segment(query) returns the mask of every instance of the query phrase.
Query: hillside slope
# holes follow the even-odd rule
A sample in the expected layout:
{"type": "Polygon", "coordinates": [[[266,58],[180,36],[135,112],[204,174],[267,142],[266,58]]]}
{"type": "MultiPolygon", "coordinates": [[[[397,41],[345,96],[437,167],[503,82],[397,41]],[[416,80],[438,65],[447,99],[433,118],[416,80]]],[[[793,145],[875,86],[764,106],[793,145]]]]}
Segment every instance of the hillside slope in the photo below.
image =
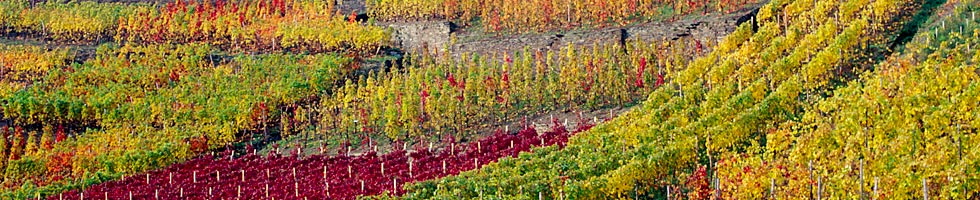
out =
{"type": "MultiPolygon", "coordinates": [[[[798,121],[803,117],[808,104],[818,101],[852,77],[853,72],[869,69],[899,37],[899,30],[928,3],[920,1],[772,1],[761,9],[754,24],[745,24],[719,44],[715,51],[695,61],[684,71],[671,78],[670,86],[653,92],[643,106],[610,123],[574,137],[566,148],[548,147],[474,171],[455,176],[408,186],[408,198],[472,198],[476,197],[525,198],[549,197],[577,199],[656,197],[665,195],[707,198],[712,194],[710,181],[719,159],[747,155],[765,154],[766,133],[789,121],[798,121]]],[[[749,195],[743,198],[760,198],[767,193],[738,191],[730,194],[749,195]]],[[[799,184],[791,181],[780,185],[799,184]]]]}

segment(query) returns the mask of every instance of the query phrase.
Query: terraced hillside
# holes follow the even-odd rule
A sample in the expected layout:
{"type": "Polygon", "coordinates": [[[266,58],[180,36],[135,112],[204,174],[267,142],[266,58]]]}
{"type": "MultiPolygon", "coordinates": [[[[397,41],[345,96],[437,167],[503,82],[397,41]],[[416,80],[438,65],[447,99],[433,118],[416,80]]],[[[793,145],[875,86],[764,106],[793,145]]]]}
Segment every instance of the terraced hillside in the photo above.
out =
{"type": "MultiPolygon", "coordinates": [[[[415,147],[433,152],[453,152],[455,146],[477,146],[476,153],[459,156],[479,158],[475,164],[452,156],[446,167],[472,169],[506,156],[515,156],[536,146],[562,143],[573,132],[584,130],[631,107],[693,58],[710,50],[715,43],[680,35],[662,40],[607,41],[583,35],[577,44],[554,50],[499,51],[495,54],[456,52],[466,59],[442,54],[404,54],[391,34],[400,31],[385,27],[364,8],[365,3],[306,0],[159,1],[86,1],[70,2],[13,0],[0,3],[0,44],[3,48],[0,112],[0,154],[2,158],[2,197],[16,199],[64,196],[63,191],[103,188],[102,184],[130,187],[112,181],[179,168],[178,163],[216,159],[218,152],[232,152],[232,159],[257,159],[263,155],[277,155],[282,151],[317,157],[384,155],[415,147]],[[524,141],[503,149],[481,151],[481,141],[524,141]],[[518,132],[543,133],[520,136],[518,132]]],[[[346,198],[388,190],[383,180],[363,191],[341,192],[346,198]]],[[[688,18],[696,12],[663,12],[660,17],[688,18]]],[[[662,18],[635,18],[632,23],[662,22],[662,18]]],[[[732,10],[754,4],[732,4],[732,10]]],[[[420,177],[424,180],[457,172],[420,177]]],[[[577,8],[581,13],[592,8],[577,8]]],[[[187,191],[200,196],[202,191],[187,191]]],[[[699,14],[717,12],[709,9],[699,14]]]]}
{"type": "Polygon", "coordinates": [[[107,1],[70,2],[10,0],[0,4],[0,199],[375,199],[677,199],[855,198],[860,199],[978,199],[974,134],[980,125],[976,43],[980,29],[974,14],[980,4],[974,0],[808,0],[738,1],[581,0],[561,1],[379,0],[339,1],[303,0],[107,1]]]}

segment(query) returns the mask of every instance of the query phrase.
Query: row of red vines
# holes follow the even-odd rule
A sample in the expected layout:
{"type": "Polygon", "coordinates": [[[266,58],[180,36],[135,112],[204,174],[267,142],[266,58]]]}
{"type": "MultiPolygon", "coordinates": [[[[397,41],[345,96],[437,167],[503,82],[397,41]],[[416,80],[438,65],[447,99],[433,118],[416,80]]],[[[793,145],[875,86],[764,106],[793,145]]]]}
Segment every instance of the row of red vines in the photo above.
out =
{"type": "Polygon", "coordinates": [[[353,199],[360,195],[395,194],[403,193],[400,189],[405,183],[432,179],[457,174],[463,171],[471,170],[505,157],[516,157],[519,153],[528,151],[537,146],[565,145],[572,134],[587,130],[594,126],[591,120],[583,120],[573,133],[568,131],[564,125],[555,120],[550,130],[540,135],[533,126],[526,126],[515,134],[499,131],[494,135],[475,142],[457,145],[452,143],[441,150],[436,150],[420,147],[411,152],[400,150],[381,155],[371,152],[356,156],[341,155],[337,156],[314,155],[309,157],[279,156],[273,153],[264,158],[258,155],[250,154],[236,158],[228,155],[217,158],[208,157],[195,159],[163,169],[143,174],[125,177],[121,180],[99,184],[85,189],[81,194],[78,190],[52,196],[47,199],[231,199],[253,198],[274,199],[353,199]]]}

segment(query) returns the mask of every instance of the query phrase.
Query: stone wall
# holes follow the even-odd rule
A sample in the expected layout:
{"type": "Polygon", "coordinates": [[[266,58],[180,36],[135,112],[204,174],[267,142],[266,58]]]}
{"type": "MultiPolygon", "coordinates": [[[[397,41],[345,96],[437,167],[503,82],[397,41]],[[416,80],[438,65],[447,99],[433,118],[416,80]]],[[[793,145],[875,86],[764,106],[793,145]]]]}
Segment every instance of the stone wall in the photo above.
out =
{"type": "Polygon", "coordinates": [[[569,31],[561,33],[522,34],[505,36],[482,33],[470,33],[462,29],[458,29],[451,23],[445,21],[399,22],[381,24],[392,28],[394,33],[393,40],[394,47],[406,52],[416,52],[424,50],[431,52],[447,52],[457,56],[464,53],[483,53],[481,54],[512,52],[519,51],[527,48],[531,50],[554,51],[571,45],[580,46],[615,43],[621,44],[631,40],[672,40],[682,38],[691,38],[703,41],[718,41],[735,30],[738,25],[747,22],[751,22],[758,9],[746,9],[736,13],[720,15],[711,15],[687,18],[669,22],[655,22],[624,27],[569,31]]]}

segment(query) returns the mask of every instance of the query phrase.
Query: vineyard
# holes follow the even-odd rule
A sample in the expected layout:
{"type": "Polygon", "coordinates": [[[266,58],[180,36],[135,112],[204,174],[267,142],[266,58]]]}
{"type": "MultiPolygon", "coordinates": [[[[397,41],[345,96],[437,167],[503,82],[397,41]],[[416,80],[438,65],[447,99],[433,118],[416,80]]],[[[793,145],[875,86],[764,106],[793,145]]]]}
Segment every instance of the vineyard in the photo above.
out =
{"type": "Polygon", "coordinates": [[[376,51],[386,45],[389,36],[384,28],[360,24],[345,14],[332,12],[336,1],[303,0],[217,1],[176,1],[155,7],[150,5],[106,4],[91,2],[61,3],[54,2],[42,3],[29,9],[29,1],[16,0],[0,2],[0,31],[10,34],[34,34],[40,37],[69,42],[113,41],[121,43],[162,44],[205,43],[231,51],[242,52],[268,51],[319,52],[346,51],[353,52],[376,51]]]}
{"type": "Polygon", "coordinates": [[[980,126],[980,71],[977,67],[980,30],[977,0],[794,0],[725,0],[683,1],[639,0],[589,1],[357,0],[246,0],[77,2],[9,0],[0,2],[0,199],[640,199],[980,199],[980,166],[974,134],[980,126]],[[411,27],[411,22],[444,22],[451,46],[459,33],[468,38],[533,37],[527,34],[552,34],[551,44],[471,52],[453,48],[419,51],[405,43],[425,44],[428,39],[406,38],[426,26],[411,27]],[[692,36],[703,18],[743,12],[718,40],[692,36]],[[688,31],[668,32],[661,39],[630,36],[634,28],[673,27],[688,31]],[[602,33],[616,29],[616,42],[602,33]],[[584,33],[563,39],[570,30],[584,33]]]}
{"type": "MultiPolygon", "coordinates": [[[[872,69],[873,63],[862,63],[878,48],[883,48],[896,38],[893,33],[912,17],[909,10],[924,9],[928,2],[868,1],[773,1],[761,8],[757,17],[758,31],[745,24],[719,44],[716,50],[694,61],[683,71],[677,73],[668,85],[653,92],[641,107],[619,118],[573,137],[564,149],[549,149],[537,157],[507,159],[480,169],[445,178],[408,185],[406,198],[488,197],[511,198],[533,198],[543,196],[572,199],[657,197],[704,199],[709,198],[735,199],[831,197],[920,198],[923,190],[934,198],[964,198],[975,195],[968,171],[950,171],[933,175],[959,174],[958,183],[944,178],[923,181],[906,175],[917,172],[898,159],[908,159],[931,164],[937,161],[910,157],[896,149],[877,165],[857,163],[859,157],[870,159],[870,152],[881,149],[911,147],[887,142],[878,147],[859,148],[873,141],[858,138],[853,134],[833,134],[834,132],[861,133],[861,126],[877,119],[892,132],[883,130],[877,141],[953,141],[905,138],[904,132],[936,132],[908,121],[881,118],[866,109],[874,106],[854,104],[854,99],[836,100],[841,108],[852,107],[857,111],[824,123],[823,128],[803,124],[808,121],[822,121],[838,107],[827,103],[821,96],[837,94],[848,89],[839,89],[830,94],[834,84],[863,84],[858,81],[841,80],[848,74],[872,69]],[[873,170],[891,172],[891,184],[887,184],[883,174],[873,175],[873,170]],[[810,102],[815,102],[820,112],[808,111],[810,102]],[[907,128],[892,123],[911,124],[907,128]],[[844,123],[858,128],[846,129],[844,123]]],[[[955,163],[955,145],[935,145],[931,143],[918,150],[922,155],[955,163]]],[[[976,132],[966,124],[955,126],[940,123],[932,127],[961,127],[957,129],[946,129],[946,133],[976,132]]],[[[904,86],[917,94],[907,97],[922,103],[918,87],[904,86]]],[[[874,102],[865,94],[857,93],[850,97],[874,102]]],[[[976,71],[965,67],[963,76],[976,77],[976,71]]],[[[940,83],[919,80],[916,84],[935,85],[940,83]]],[[[949,165],[938,165],[933,169],[948,169],[949,165]]],[[[903,109],[889,109],[903,116],[903,109]]],[[[951,119],[936,115],[930,119],[951,119]]],[[[896,81],[890,87],[898,87],[900,83],[896,81]]],[[[929,68],[929,73],[942,73],[929,68]]]]}
{"type": "MultiPolygon", "coordinates": [[[[405,183],[456,174],[462,171],[471,170],[503,157],[515,157],[536,147],[563,146],[571,133],[556,121],[550,131],[538,135],[533,127],[526,127],[515,134],[500,132],[493,136],[474,142],[457,146],[449,140],[450,148],[439,151],[419,146],[410,153],[405,150],[398,150],[380,155],[375,151],[356,156],[342,155],[331,157],[322,154],[308,157],[299,157],[299,152],[291,152],[291,156],[280,156],[274,153],[264,158],[252,153],[236,158],[230,151],[217,158],[198,158],[157,171],[125,177],[119,181],[87,188],[83,193],[70,193],[47,197],[51,199],[104,198],[172,199],[179,198],[230,199],[234,198],[257,197],[268,199],[326,199],[350,199],[361,195],[398,194],[402,192],[399,186],[405,183]]],[[[579,132],[589,128],[581,127],[579,132]]]]}
{"type": "Polygon", "coordinates": [[[424,137],[433,132],[454,133],[458,136],[465,136],[474,126],[491,122],[502,122],[535,114],[558,110],[594,110],[608,107],[632,105],[647,94],[665,83],[665,77],[676,70],[674,66],[684,66],[690,59],[683,54],[697,54],[697,48],[692,41],[681,40],[649,43],[641,42],[632,43],[625,47],[614,45],[601,45],[590,48],[578,48],[571,45],[560,52],[523,51],[513,55],[482,57],[478,55],[465,56],[457,61],[451,58],[426,56],[411,57],[406,71],[374,74],[357,83],[349,82],[321,101],[320,108],[310,108],[326,114],[320,119],[321,129],[366,133],[382,133],[390,139],[401,140],[424,137]],[[620,48],[626,48],[635,54],[623,54],[620,48]]]}
{"type": "Polygon", "coordinates": [[[5,129],[4,135],[12,138],[10,150],[4,153],[14,159],[6,164],[5,184],[19,185],[31,180],[35,184],[59,181],[71,175],[97,171],[122,172],[138,172],[193,156],[197,153],[235,141],[239,131],[261,126],[264,112],[284,104],[293,104],[330,87],[352,71],[349,58],[326,54],[320,55],[273,54],[261,56],[237,56],[223,62],[211,62],[208,45],[181,45],[177,46],[114,47],[104,45],[96,57],[84,63],[51,70],[31,87],[13,93],[4,99],[4,115],[14,123],[43,127],[37,131],[25,131],[20,127],[5,129]],[[95,129],[86,128],[74,133],[67,132],[65,127],[99,127],[95,129]],[[38,141],[45,144],[43,148],[30,148],[38,141]],[[70,136],[74,139],[64,142],[60,140],[70,136]]]}

